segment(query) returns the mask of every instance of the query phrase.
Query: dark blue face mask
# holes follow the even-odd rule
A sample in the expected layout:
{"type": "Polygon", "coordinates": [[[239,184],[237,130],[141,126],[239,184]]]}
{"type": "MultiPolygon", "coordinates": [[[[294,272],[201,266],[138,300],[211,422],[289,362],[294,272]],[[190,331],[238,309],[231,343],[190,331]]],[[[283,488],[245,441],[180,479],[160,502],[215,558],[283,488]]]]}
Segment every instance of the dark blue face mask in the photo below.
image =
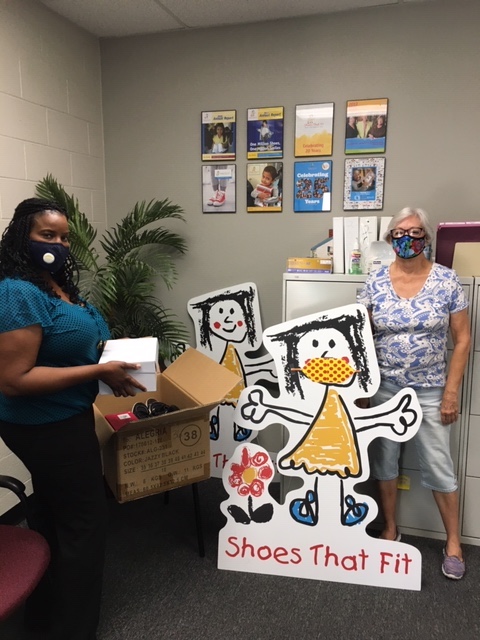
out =
{"type": "Polygon", "coordinates": [[[32,259],[36,266],[51,273],[55,273],[62,268],[66,260],[70,254],[69,248],[60,243],[50,243],[30,240],[30,254],[32,259]]]}

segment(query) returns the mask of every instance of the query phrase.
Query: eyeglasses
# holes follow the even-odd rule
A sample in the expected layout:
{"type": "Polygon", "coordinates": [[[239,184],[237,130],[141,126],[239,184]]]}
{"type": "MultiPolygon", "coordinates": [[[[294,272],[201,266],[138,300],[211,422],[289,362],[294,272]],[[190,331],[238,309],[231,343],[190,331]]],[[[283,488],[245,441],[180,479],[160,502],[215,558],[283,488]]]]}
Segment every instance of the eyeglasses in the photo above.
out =
{"type": "Polygon", "coordinates": [[[406,235],[407,235],[413,238],[419,239],[425,237],[425,231],[423,228],[415,227],[407,230],[399,228],[395,228],[390,231],[390,235],[393,239],[397,239],[401,238],[406,235]]]}

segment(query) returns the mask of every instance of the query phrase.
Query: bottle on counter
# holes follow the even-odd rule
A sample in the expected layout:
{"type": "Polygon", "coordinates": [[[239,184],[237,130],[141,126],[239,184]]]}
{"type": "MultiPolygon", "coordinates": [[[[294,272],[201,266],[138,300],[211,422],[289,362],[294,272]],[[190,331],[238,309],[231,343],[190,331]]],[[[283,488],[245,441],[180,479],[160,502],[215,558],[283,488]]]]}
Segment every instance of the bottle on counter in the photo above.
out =
{"type": "Polygon", "coordinates": [[[367,274],[375,270],[384,265],[389,265],[395,260],[395,254],[390,244],[385,241],[373,241],[370,245],[367,256],[366,264],[367,266],[367,274]]]}
{"type": "Polygon", "coordinates": [[[362,274],[362,270],[361,263],[362,254],[359,248],[358,238],[357,240],[356,238],[353,248],[351,252],[350,258],[349,273],[353,275],[358,275],[362,274]]]}

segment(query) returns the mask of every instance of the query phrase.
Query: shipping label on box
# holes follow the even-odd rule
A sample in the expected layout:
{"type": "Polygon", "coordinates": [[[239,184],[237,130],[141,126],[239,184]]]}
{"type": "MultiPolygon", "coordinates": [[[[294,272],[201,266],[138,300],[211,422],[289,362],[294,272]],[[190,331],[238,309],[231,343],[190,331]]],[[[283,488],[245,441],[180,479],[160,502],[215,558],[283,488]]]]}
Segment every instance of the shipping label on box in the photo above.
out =
{"type": "Polygon", "coordinates": [[[190,484],[210,477],[210,455],[209,420],[208,416],[199,416],[195,419],[188,418],[171,424],[124,434],[120,431],[110,451],[104,452],[105,475],[109,485],[119,502],[124,502],[190,484]]]}

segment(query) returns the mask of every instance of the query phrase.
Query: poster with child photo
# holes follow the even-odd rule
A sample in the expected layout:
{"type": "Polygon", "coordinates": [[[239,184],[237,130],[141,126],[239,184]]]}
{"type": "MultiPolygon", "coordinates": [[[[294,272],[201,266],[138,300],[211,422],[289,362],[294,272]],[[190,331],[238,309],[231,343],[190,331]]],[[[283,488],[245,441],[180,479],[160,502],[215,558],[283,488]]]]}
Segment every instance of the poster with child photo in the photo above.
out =
{"type": "Polygon", "coordinates": [[[283,162],[270,162],[272,163],[252,164],[247,165],[247,212],[269,213],[282,211],[283,169],[283,162]]]}
{"type": "Polygon", "coordinates": [[[230,110],[228,111],[206,111],[202,112],[201,121],[202,161],[216,160],[220,161],[235,160],[236,154],[236,110],[230,110]]]}
{"type": "Polygon", "coordinates": [[[283,158],[284,107],[270,107],[268,108],[254,108],[248,109],[247,116],[247,159],[274,158],[283,158]]]}

